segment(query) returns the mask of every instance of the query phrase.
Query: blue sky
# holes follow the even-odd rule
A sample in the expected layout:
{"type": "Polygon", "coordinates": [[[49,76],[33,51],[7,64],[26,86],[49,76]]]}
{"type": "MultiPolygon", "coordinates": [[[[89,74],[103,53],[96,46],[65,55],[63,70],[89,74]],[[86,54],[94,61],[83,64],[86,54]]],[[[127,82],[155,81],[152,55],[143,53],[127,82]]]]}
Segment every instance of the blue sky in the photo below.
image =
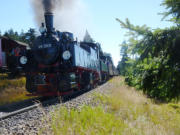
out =
{"type": "MultiPolygon", "coordinates": [[[[84,5],[85,5],[86,9],[90,23],[89,27],[87,28],[90,34],[96,41],[101,43],[104,51],[111,53],[114,61],[115,65],[117,65],[117,63],[120,59],[119,51],[120,49],[119,44],[122,43],[125,38],[124,34],[125,34],[126,30],[122,29],[119,24],[115,20],[116,17],[123,21],[127,18],[129,18],[130,22],[136,25],[141,25],[145,24],[153,28],[162,28],[172,26],[171,22],[161,21],[162,16],[158,15],[158,13],[165,11],[165,8],[161,6],[162,0],[104,0],[82,0],[84,5]]],[[[0,31],[3,32],[11,28],[19,32],[22,30],[26,31],[31,27],[36,29],[36,25],[33,18],[33,11],[30,4],[29,0],[2,0],[0,6],[0,31]]]]}

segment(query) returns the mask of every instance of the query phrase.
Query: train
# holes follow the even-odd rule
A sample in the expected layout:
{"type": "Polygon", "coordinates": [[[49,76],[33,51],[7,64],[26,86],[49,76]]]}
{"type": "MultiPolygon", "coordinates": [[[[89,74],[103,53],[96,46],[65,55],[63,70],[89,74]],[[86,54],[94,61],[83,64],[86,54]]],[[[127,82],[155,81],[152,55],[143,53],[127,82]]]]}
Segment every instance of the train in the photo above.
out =
{"type": "Polygon", "coordinates": [[[20,62],[21,53],[27,50],[29,47],[26,43],[20,42],[12,39],[8,37],[2,36],[0,36],[0,73],[7,73],[12,76],[18,75],[19,73],[23,72],[23,68],[20,62]]]}
{"type": "Polygon", "coordinates": [[[41,35],[36,38],[31,49],[26,51],[20,59],[20,62],[24,69],[26,74],[26,88],[31,96],[62,96],[79,90],[86,89],[90,89],[95,87],[101,83],[105,82],[111,77],[117,74],[116,69],[113,64],[111,57],[103,54],[101,47],[99,43],[83,42],[79,42],[75,40],[73,34],[69,32],[61,32],[55,29],[53,25],[53,14],[47,11],[44,16],[45,17],[45,21],[40,28],[41,35]]]}

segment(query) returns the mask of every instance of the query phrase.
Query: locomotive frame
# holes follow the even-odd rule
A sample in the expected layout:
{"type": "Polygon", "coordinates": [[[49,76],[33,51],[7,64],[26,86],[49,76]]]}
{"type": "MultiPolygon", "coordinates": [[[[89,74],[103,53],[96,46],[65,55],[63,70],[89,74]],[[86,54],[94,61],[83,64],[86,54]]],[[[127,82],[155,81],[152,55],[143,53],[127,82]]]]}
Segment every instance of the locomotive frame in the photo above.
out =
{"type": "Polygon", "coordinates": [[[114,68],[112,60],[110,56],[105,56],[101,50],[100,44],[96,43],[82,42],[78,42],[74,40],[72,33],[55,31],[53,27],[53,14],[48,12],[49,13],[45,13],[45,17],[46,29],[43,23],[41,29],[40,27],[41,34],[34,42],[32,50],[27,51],[24,57],[24,61],[23,66],[25,70],[26,74],[26,88],[28,92],[35,96],[39,95],[44,96],[53,96],[57,95],[60,96],[65,95],[74,91],[74,90],[89,89],[95,87],[99,84],[108,80],[112,76],[114,75],[114,68]]]}

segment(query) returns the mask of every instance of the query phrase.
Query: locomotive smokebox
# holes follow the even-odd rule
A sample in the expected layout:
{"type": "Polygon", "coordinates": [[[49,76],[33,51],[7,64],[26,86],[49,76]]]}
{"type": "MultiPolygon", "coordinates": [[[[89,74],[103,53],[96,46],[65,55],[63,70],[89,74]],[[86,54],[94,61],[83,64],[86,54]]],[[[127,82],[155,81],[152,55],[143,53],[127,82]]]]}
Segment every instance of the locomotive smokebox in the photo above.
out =
{"type": "Polygon", "coordinates": [[[50,33],[53,32],[53,13],[50,12],[46,12],[45,15],[45,20],[47,31],[48,32],[50,33]]]}

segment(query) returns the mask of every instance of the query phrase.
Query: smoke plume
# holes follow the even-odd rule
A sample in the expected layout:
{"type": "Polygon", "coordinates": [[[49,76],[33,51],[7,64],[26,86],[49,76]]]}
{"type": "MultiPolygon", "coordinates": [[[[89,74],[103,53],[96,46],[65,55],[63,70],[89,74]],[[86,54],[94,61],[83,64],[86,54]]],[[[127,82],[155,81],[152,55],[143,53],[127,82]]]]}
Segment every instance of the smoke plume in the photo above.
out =
{"type": "MultiPolygon", "coordinates": [[[[56,0],[42,0],[42,2],[44,9],[45,12],[52,12],[55,7],[56,0]]],[[[37,1],[38,0],[36,0],[36,1],[37,1]]]]}
{"type": "Polygon", "coordinates": [[[44,13],[47,12],[52,12],[54,15],[54,26],[56,30],[73,32],[78,38],[82,39],[83,35],[84,36],[86,29],[88,29],[89,21],[89,17],[88,17],[86,8],[84,2],[83,4],[83,0],[30,0],[33,8],[34,13],[34,17],[37,25],[39,27],[44,20],[44,13]]]}

